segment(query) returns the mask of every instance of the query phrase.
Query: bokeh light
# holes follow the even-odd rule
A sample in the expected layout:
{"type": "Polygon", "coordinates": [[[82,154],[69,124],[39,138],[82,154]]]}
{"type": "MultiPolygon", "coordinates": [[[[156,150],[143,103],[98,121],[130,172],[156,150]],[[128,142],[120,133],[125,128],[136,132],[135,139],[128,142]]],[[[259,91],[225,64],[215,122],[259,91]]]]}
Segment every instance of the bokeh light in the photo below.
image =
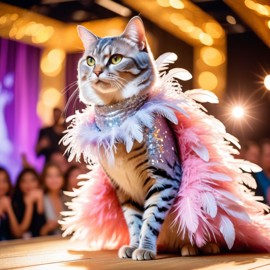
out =
{"type": "Polygon", "coordinates": [[[57,105],[61,97],[61,93],[56,89],[52,87],[49,88],[45,89],[44,89],[42,93],[41,99],[42,103],[43,103],[47,106],[53,108],[57,105]]]}
{"type": "Polygon", "coordinates": [[[228,23],[233,25],[236,24],[236,20],[233,16],[229,15],[227,15],[226,18],[226,20],[228,23]]]}
{"type": "Polygon", "coordinates": [[[217,79],[216,75],[211,72],[207,71],[205,71],[199,74],[198,82],[201,88],[208,90],[213,90],[217,87],[218,83],[218,79],[217,79]]]}
{"type": "Polygon", "coordinates": [[[38,32],[37,32],[35,36],[32,37],[32,41],[35,43],[43,43],[49,40],[52,36],[54,32],[54,28],[50,26],[48,26],[43,28],[38,32]]]}
{"type": "Polygon", "coordinates": [[[54,50],[50,50],[47,55],[44,55],[41,60],[41,69],[44,74],[48,76],[55,76],[58,74],[59,74],[63,67],[63,62],[65,58],[65,54],[63,50],[57,49],[52,49],[54,50]]]}
{"type": "Polygon", "coordinates": [[[223,37],[224,33],[224,31],[220,25],[218,23],[214,22],[208,22],[204,24],[204,28],[206,33],[210,35],[212,37],[216,39],[223,37]]]}
{"type": "Polygon", "coordinates": [[[213,45],[213,39],[210,35],[205,33],[201,33],[199,36],[199,40],[203,43],[202,44],[209,46],[213,45]]]}
{"type": "Polygon", "coordinates": [[[169,7],[170,5],[169,1],[167,0],[157,0],[157,3],[162,7],[169,7]]]}
{"type": "Polygon", "coordinates": [[[203,47],[200,52],[200,56],[204,63],[208,65],[209,66],[214,66],[212,67],[218,66],[224,63],[225,59],[224,54],[219,50],[215,48],[211,47],[203,47]]]}
{"type": "Polygon", "coordinates": [[[172,7],[176,9],[183,9],[184,7],[184,3],[180,0],[170,0],[169,2],[172,7]]]}
{"type": "Polygon", "coordinates": [[[189,33],[193,31],[194,25],[191,21],[186,19],[182,19],[182,21],[181,19],[178,25],[179,29],[183,31],[184,32],[189,33]]]}

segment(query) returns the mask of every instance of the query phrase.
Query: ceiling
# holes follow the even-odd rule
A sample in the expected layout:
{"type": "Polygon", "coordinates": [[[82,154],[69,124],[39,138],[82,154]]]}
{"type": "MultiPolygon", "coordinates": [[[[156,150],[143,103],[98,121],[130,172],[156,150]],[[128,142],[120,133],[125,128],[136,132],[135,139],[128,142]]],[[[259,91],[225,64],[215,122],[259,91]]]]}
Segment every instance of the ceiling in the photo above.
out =
{"type": "MultiPolygon", "coordinates": [[[[124,3],[126,1],[117,0],[111,1],[113,0],[30,0],[26,1],[18,0],[3,0],[3,2],[23,8],[27,9],[32,11],[55,19],[67,23],[78,23],[100,19],[112,18],[121,15],[125,17],[129,17],[138,13],[124,3]]],[[[244,23],[232,9],[221,0],[192,0],[191,2],[196,5],[211,16],[215,18],[225,30],[227,34],[236,33],[241,33],[250,31],[249,27],[244,23]]]]}

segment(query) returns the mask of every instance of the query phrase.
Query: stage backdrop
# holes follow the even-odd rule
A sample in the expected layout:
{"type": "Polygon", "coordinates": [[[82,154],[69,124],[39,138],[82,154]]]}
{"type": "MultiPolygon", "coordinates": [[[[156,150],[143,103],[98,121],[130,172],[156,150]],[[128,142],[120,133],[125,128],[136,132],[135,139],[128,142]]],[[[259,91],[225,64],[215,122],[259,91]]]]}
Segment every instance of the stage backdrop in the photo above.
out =
{"type": "Polygon", "coordinates": [[[66,99],[65,114],[66,117],[74,114],[76,110],[80,110],[86,107],[85,106],[82,102],[79,101],[79,92],[77,82],[77,68],[80,57],[81,59],[82,53],[74,53],[72,54],[67,54],[66,63],[66,86],[65,95],[66,99]]]}
{"type": "Polygon", "coordinates": [[[36,158],[35,153],[35,146],[40,126],[40,122],[36,112],[39,89],[39,70],[41,49],[10,40],[0,38],[0,166],[6,167],[9,171],[13,179],[15,178],[22,165],[21,155],[25,154],[31,164],[38,167],[40,164],[36,158]]]}

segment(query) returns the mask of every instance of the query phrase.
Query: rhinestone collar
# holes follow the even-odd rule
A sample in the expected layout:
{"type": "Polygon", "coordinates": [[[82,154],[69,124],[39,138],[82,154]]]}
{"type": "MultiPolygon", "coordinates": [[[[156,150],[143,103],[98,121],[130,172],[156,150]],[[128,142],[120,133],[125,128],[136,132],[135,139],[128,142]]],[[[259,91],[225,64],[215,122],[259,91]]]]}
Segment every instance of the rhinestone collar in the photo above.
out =
{"type": "Polygon", "coordinates": [[[135,114],[139,109],[146,101],[148,99],[148,95],[147,94],[145,95],[141,95],[133,96],[111,105],[95,105],[95,120],[97,127],[101,130],[107,130],[113,127],[119,126],[129,117],[135,114]]]}

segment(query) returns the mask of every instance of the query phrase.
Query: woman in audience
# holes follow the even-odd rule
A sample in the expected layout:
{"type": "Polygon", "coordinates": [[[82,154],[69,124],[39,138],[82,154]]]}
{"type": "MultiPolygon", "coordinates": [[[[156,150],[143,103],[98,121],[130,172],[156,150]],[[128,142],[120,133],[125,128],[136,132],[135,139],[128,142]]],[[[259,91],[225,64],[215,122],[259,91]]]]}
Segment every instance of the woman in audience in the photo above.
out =
{"type": "Polygon", "coordinates": [[[19,174],[17,178],[13,200],[13,205],[16,216],[18,220],[21,233],[23,238],[35,237],[40,235],[40,231],[45,222],[44,212],[43,197],[43,192],[40,188],[40,181],[39,176],[36,171],[32,168],[24,168],[19,174]]]}
{"type": "Polygon", "coordinates": [[[44,167],[42,175],[42,180],[45,192],[44,201],[46,224],[42,227],[41,231],[41,235],[60,235],[61,233],[60,227],[58,223],[60,216],[61,211],[65,210],[64,201],[64,197],[62,189],[64,184],[64,178],[61,170],[57,165],[52,163],[48,163],[44,167]]]}
{"type": "Polygon", "coordinates": [[[0,167],[0,241],[5,240],[16,238],[21,236],[21,232],[15,215],[12,207],[11,198],[12,186],[9,174],[8,173],[3,167],[0,167]]]}
{"type": "Polygon", "coordinates": [[[77,178],[81,173],[82,175],[82,171],[80,167],[76,165],[73,165],[66,171],[65,176],[65,185],[64,190],[68,191],[72,191],[74,188],[78,188],[78,182],[82,180],[77,179],[77,178]]]}

